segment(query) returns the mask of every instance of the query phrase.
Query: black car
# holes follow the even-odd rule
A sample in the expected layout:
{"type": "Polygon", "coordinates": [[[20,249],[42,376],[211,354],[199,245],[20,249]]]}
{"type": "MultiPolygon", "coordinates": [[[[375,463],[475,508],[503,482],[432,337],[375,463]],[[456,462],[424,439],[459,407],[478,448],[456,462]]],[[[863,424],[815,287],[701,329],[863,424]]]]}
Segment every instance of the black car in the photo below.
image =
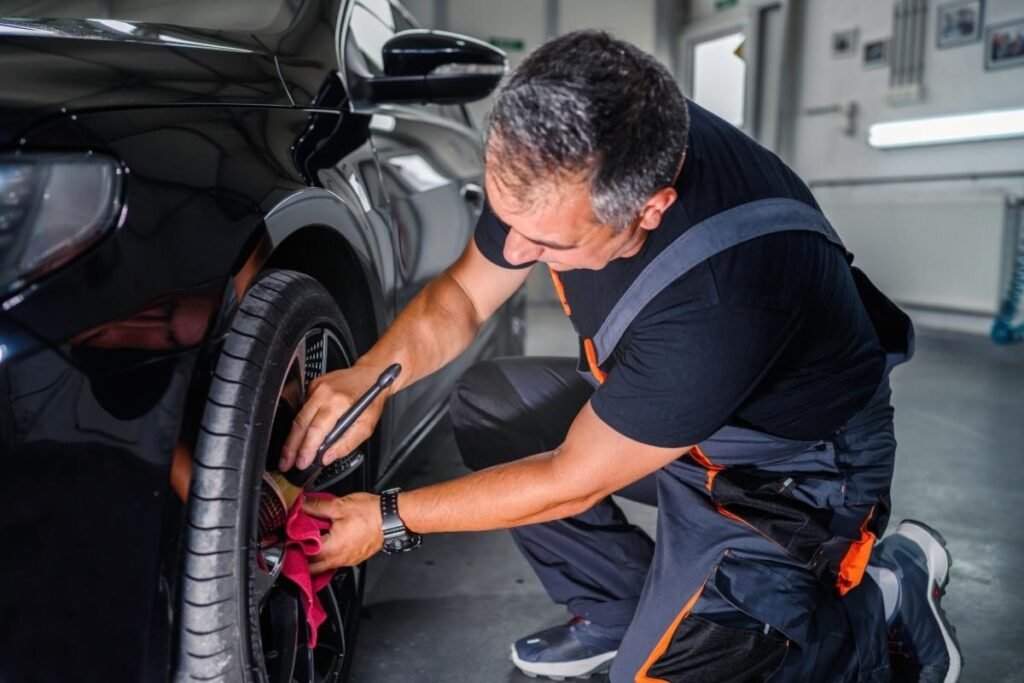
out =
{"type": "MultiPolygon", "coordinates": [[[[355,361],[422,286],[455,259],[468,241],[483,201],[481,141],[462,104],[489,95],[506,69],[504,54],[472,38],[419,29],[402,6],[386,0],[118,0],[114,2],[0,0],[0,541],[0,681],[333,681],[343,679],[351,659],[363,585],[360,569],[339,571],[319,595],[329,614],[312,649],[295,588],[281,576],[280,500],[267,483],[310,380],[355,361]]],[[[345,469],[328,468],[312,486],[335,494],[378,489],[393,480],[443,414],[455,376],[479,357],[523,352],[522,293],[501,311],[457,363],[394,397],[377,432],[345,469]]]]}

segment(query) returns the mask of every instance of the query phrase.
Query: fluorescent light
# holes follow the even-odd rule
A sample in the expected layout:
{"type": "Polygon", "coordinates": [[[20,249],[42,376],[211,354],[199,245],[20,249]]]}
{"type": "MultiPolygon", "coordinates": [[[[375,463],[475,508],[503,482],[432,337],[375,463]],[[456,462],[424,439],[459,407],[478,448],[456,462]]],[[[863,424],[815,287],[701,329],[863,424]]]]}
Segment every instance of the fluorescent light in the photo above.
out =
{"type": "Polygon", "coordinates": [[[1014,109],[908,120],[876,124],[869,128],[869,143],[872,147],[883,148],[940,144],[1008,138],[1024,136],[1024,109],[1014,109]]]}

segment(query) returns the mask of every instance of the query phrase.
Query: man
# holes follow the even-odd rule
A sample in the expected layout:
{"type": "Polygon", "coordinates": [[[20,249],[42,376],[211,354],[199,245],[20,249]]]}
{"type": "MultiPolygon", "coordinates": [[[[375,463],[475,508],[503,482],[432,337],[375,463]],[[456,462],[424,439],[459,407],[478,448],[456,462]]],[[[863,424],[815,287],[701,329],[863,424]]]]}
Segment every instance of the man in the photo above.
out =
{"type": "MultiPolygon", "coordinates": [[[[894,641],[893,669],[905,680],[956,681],[961,657],[939,604],[950,562],[940,536],[919,523],[906,523],[871,552],[887,521],[894,450],[888,370],[912,352],[910,321],[856,270],[804,184],[783,163],[734,128],[683,98],[669,73],[647,54],[602,32],[578,32],[550,41],[525,60],[496,98],[487,136],[486,209],[462,258],[424,290],[356,366],[317,380],[284,448],[282,468],[310,463],[320,441],[344,409],[393,361],[405,367],[395,391],[441,367],[467,346],[481,323],[523,284],[533,263],[546,263],[581,340],[581,360],[534,358],[493,360],[470,370],[456,388],[451,407],[458,445],[473,474],[382,500],[390,523],[419,534],[509,528],[553,599],[568,606],[572,621],[513,643],[512,662],[529,675],[581,677],[609,668],[612,681],[886,681],[891,676],[888,633],[894,641]],[[657,543],[629,523],[609,497],[615,492],[659,506],[657,543]]],[[[306,506],[333,524],[313,571],[359,563],[382,548],[382,511],[377,495],[359,494],[306,506]]],[[[324,459],[329,462],[368,437],[381,413],[378,403],[324,459]]]]}

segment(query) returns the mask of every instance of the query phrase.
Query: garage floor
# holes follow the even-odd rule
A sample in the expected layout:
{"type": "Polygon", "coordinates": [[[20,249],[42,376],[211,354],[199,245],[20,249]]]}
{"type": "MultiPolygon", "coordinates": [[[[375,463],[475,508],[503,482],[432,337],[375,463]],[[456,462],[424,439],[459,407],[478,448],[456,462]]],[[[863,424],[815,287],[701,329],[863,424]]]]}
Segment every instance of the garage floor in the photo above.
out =
{"type": "MultiPolygon", "coordinates": [[[[920,519],[939,529],[949,541],[954,560],[951,582],[944,605],[957,629],[967,665],[961,680],[989,683],[1024,682],[1017,654],[1024,640],[1024,582],[1017,573],[1024,563],[1024,347],[1000,348],[979,337],[919,333],[918,352],[914,362],[895,371],[893,382],[900,449],[894,484],[893,525],[906,516],[920,519]]],[[[510,641],[566,619],[564,609],[552,604],[505,532],[429,536],[420,550],[401,557],[380,557],[371,561],[365,615],[352,679],[358,683],[516,682],[534,681],[517,673],[508,659],[510,641]]],[[[540,308],[529,311],[528,353],[570,355],[577,350],[572,331],[558,308],[540,308]]],[[[443,432],[434,437],[431,460],[416,473],[412,486],[453,477],[464,471],[449,433],[443,432]]],[[[653,531],[654,509],[622,501],[631,520],[653,531]]]]}

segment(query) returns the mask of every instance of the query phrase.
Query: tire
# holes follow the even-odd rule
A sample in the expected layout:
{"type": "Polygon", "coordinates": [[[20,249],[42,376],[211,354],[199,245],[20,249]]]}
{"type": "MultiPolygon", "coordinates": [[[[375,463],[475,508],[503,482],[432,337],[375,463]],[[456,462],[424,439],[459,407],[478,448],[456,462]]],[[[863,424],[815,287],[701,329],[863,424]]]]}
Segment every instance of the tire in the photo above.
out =
{"type": "MultiPolygon", "coordinates": [[[[351,661],[363,588],[363,568],[341,569],[319,595],[329,617],[321,627],[316,651],[309,652],[304,616],[294,586],[273,571],[283,546],[259,538],[259,514],[266,511],[265,471],[276,469],[278,455],[309,381],[323,372],[351,365],[355,357],[352,335],[334,299],[313,278],[291,271],[270,271],[262,275],[242,300],[217,362],[195,452],[187,512],[176,681],[255,682],[345,680],[351,661]]],[[[366,446],[364,463],[330,490],[337,495],[369,488],[372,448],[366,446]]]]}

